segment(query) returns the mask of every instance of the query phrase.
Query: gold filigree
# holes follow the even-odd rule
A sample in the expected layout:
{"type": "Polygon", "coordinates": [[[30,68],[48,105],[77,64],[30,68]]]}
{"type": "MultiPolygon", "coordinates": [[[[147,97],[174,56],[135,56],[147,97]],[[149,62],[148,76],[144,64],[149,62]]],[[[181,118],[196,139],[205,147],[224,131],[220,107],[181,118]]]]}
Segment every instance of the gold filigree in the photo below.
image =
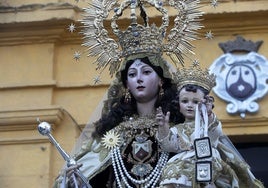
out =
{"type": "Polygon", "coordinates": [[[155,116],[151,115],[153,116],[147,116],[143,117],[135,116],[127,118],[125,118],[126,120],[119,124],[114,130],[119,133],[123,133],[122,136],[123,136],[125,141],[123,145],[123,147],[132,142],[134,138],[138,135],[144,136],[151,137],[155,136],[157,131],[157,125],[155,121],[155,116]]]}
{"type": "Polygon", "coordinates": [[[127,129],[144,129],[154,127],[156,124],[155,119],[155,115],[150,115],[152,116],[136,116],[130,117],[127,119],[128,120],[123,122],[119,125],[127,129]]]}
{"type": "Polygon", "coordinates": [[[154,136],[157,130],[157,125],[155,121],[154,115],[150,116],[141,116],[143,117],[135,116],[131,117],[127,120],[121,123],[120,124],[117,128],[118,132],[122,131],[126,132],[125,136],[131,138],[133,138],[135,135],[145,133],[149,135],[150,136],[154,136]]]}
{"type": "Polygon", "coordinates": [[[179,137],[179,141],[180,147],[182,150],[189,150],[193,149],[193,145],[190,139],[191,135],[194,131],[195,126],[194,123],[195,122],[187,122],[180,124],[176,125],[176,129],[177,128],[179,133],[180,133],[179,137]]]}

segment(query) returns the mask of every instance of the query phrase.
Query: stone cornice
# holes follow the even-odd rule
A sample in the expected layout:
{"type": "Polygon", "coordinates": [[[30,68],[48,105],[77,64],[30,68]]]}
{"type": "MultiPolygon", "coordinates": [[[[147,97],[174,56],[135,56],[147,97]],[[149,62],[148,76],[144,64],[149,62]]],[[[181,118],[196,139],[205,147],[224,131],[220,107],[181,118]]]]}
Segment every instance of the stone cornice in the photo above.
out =
{"type": "MultiPolygon", "coordinates": [[[[266,126],[268,127],[268,117],[250,117],[252,118],[239,119],[241,118],[233,119],[222,119],[221,121],[224,127],[228,128],[231,127],[248,127],[252,126],[255,127],[262,126],[266,126]]],[[[268,128],[267,130],[268,133],[268,128]]]]}
{"type": "Polygon", "coordinates": [[[69,25],[76,20],[78,20],[81,13],[81,8],[67,3],[49,3],[47,4],[35,4],[25,5],[17,7],[0,7],[0,46],[8,46],[24,44],[54,43],[61,42],[65,40],[70,43],[74,41],[80,42],[81,38],[78,33],[69,33],[68,29],[68,25],[69,25]]]}
{"type": "Polygon", "coordinates": [[[221,119],[223,129],[225,133],[229,136],[245,136],[252,135],[254,138],[254,134],[255,136],[262,135],[267,135],[268,133],[268,117],[250,117],[252,118],[240,119],[221,119]]]}
{"type": "MultiPolygon", "coordinates": [[[[43,43],[55,43],[59,42],[64,43],[70,43],[81,44],[82,37],[78,32],[70,33],[67,28],[70,24],[75,22],[81,17],[81,8],[72,4],[64,3],[50,3],[48,4],[34,4],[17,7],[0,7],[0,46],[5,46],[22,44],[43,43]]],[[[267,31],[268,27],[268,21],[267,17],[268,15],[267,0],[262,0],[254,1],[254,6],[252,7],[253,0],[249,1],[239,1],[235,2],[231,1],[220,3],[218,7],[214,8],[208,6],[204,7],[205,14],[203,23],[205,27],[202,32],[206,32],[207,30],[211,30],[218,35],[229,33],[255,33],[267,31]]]]}
{"type": "Polygon", "coordinates": [[[75,5],[68,3],[33,3],[29,4],[23,4],[19,6],[0,6],[0,14],[2,15],[0,19],[0,23],[4,24],[11,23],[33,22],[36,22],[54,19],[62,19],[60,18],[69,19],[77,19],[82,9],[75,5]],[[28,15],[32,15],[33,16],[25,17],[28,15]],[[38,15],[36,16],[33,15],[38,15]]]}
{"type": "Polygon", "coordinates": [[[51,43],[65,42],[72,43],[81,43],[81,36],[77,33],[69,33],[68,29],[68,25],[74,21],[71,20],[64,19],[60,20],[55,20],[38,22],[24,23],[10,24],[6,24],[0,25],[0,46],[8,46],[17,45],[30,44],[51,43]]]}
{"type": "Polygon", "coordinates": [[[53,88],[62,89],[81,88],[91,88],[107,87],[111,84],[109,83],[93,84],[86,80],[85,81],[75,82],[58,82],[54,81],[48,82],[39,82],[21,83],[4,83],[6,84],[1,83],[0,86],[0,91],[3,90],[24,89],[26,89],[33,88],[31,89],[40,88],[53,88]]]}
{"type": "Polygon", "coordinates": [[[56,81],[49,81],[51,82],[47,81],[49,82],[39,82],[23,83],[1,83],[0,86],[0,90],[11,89],[27,88],[44,87],[55,87],[56,85],[56,81]]]}
{"type": "Polygon", "coordinates": [[[268,15],[268,10],[264,10],[266,11],[248,12],[239,12],[233,13],[209,14],[205,14],[203,23],[205,27],[202,32],[204,32],[208,30],[212,30],[214,34],[221,35],[225,35],[229,33],[232,34],[258,33],[259,33],[268,31],[268,19],[266,19],[268,15]]]}
{"type": "Polygon", "coordinates": [[[31,144],[44,143],[49,142],[49,139],[48,138],[41,135],[37,135],[39,134],[36,130],[36,135],[33,135],[30,137],[23,138],[14,136],[7,138],[1,138],[0,141],[0,145],[5,145],[22,144],[31,144]]]}
{"type": "Polygon", "coordinates": [[[4,111],[0,111],[0,132],[3,131],[8,131],[29,130],[35,130],[38,124],[37,118],[41,119],[39,120],[41,121],[45,121],[51,123],[52,126],[54,126],[60,122],[62,120],[63,116],[63,111],[64,110],[59,107],[46,107],[48,108],[32,109],[21,109],[4,111]]]}
{"type": "Polygon", "coordinates": [[[213,6],[207,4],[207,1],[200,2],[204,4],[204,5],[202,8],[205,13],[208,14],[218,14],[227,13],[227,14],[231,13],[248,12],[252,12],[267,11],[268,9],[267,4],[268,2],[265,0],[223,0],[221,1],[222,0],[218,1],[218,6],[214,7],[211,7],[213,6]],[[253,4],[254,2],[254,6],[252,6],[253,4]]]}
{"type": "Polygon", "coordinates": [[[38,117],[41,121],[45,121],[50,123],[53,131],[60,123],[63,119],[63,109],[59,107],[43,107],[45,108],[33,109],[20,109],[14,110],[0,111],[0,145],[26,144],[48,143],[50,142],[48,138],[38,133],[37,127],[39,123],[37,120],[38,117]]]}

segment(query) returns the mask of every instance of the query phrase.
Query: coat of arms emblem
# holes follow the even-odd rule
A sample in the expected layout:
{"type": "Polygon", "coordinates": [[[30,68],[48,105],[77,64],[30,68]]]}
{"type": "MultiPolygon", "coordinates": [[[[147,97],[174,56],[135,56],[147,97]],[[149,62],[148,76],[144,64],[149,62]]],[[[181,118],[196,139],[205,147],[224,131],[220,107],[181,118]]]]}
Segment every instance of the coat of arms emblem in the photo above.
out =
{"type": "Polygon", "coordinates": [[[242,118],[245,118],[246,112],[253,113],[259,111],[259,104],[255,101],[261,98],[267,93],[268,89],[267,81],[268,79],[268,63],[267,59],[263,56],[257,53],[262,41],[254,42],[246,40],[239,35],[235,41],[229,41],[225,43],[220,43],[219,45],[225,54],[216,59],[210,67],[210,71],[216,75],[216,85],[213,89],[214,93],[219,97],[227,102],[228,102],[226,109],[227,112],[231,114],[239,113],[242,118]]]}

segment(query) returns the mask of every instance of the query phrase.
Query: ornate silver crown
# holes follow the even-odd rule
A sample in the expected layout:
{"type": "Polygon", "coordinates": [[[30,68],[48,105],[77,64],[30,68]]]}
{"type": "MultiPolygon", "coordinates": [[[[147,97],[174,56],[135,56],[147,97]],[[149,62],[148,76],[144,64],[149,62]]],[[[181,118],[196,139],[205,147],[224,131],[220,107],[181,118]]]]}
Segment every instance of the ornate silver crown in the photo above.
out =
{"type": "Polygon", "coordinates": [[[191,84],[200,86],[204,88],[209,91],[216,85],[216,77],[214,74],[210,74],[208,69],[206,69],[202,70],[198,62],[194,62],[189,68],[184,67],[176,72],[175,74],[174,72],[174,78],[177,84],[177,89],[178,91],[184,86],[188,84],[191,84]]]}
{"type": "Polygon", "coordinates": [[[119,0],[93,0],[85,10],[85,14],[82,22],[84,26],[83,32],[84,36],[84,41],[83,45],[87,47],[88,55],[97,57],[95,62],[97,65],[97,69],[103,70],[105,67],[109,66],[111,76],[119,70],[122,58],[139,53],[160,54],[164,52],[172,59],[175,65],[183,63],[184,57],[189,53],[193,53],[190,41],[198,39],[197,30],[202,27],[198,20],[202,16],[202,12],[199,9],[200,0],[119,0]],[[148,15],[148,11],[154,15],[158,12],[162,17],[161,23],[150,23],[148,15]],[[119,28],[119,18],[123,19],[127,18],[124,13],[129,13],[130,22],[129,26],[119,28]],[[111,25],[111,30],[104,27],[109,21],[111,25]],[[171,14],[174,19],[170,23],[171,14]],[[139,17],[137,14],[138,10],[140,13],[139,17]],[[109,14],[114,11],[113,15],[109,14]]]}

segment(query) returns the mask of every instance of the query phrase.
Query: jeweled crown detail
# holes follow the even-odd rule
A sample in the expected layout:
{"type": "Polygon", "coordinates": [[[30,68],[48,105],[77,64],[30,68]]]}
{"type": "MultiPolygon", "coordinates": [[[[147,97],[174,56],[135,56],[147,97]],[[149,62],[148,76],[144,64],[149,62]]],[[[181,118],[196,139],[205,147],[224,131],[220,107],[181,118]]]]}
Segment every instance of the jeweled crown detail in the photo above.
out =
{"type": "Polygon", "coordinates": [[[162,44],[163,36],[159,33],[159,29],[154,25],[150,27],[144,27],[140,25],[132,25],[132,26],[128,28],[125,32],[120,34],[119,36],[119,40],[122,50],[122,56],[126,57],[126,56],[139,53],[154,53],[152,54],[162,53],[163,49],[161,48],[162,44]]]}
{"type": "MultiPolygon", "coordinates": [[[[199,10],[200,6],[200,0],[115,0],[93,0],[85,11],[85,15],[82,21],[84,28],[83,32],[84,36],[84,41],[83,45],[87,47],[88,55],[98,57],[94,63],[97,64],[97,68],[102,70],[108,66],[109,66],[110,74],[112,75],[118,71],[123,58],[125,58],[130,55],[134,55],[138,53],[144,53],[161,54],[164,52],[169,56],[175,65],[183,63],[183,57],[187,56],[188,53],[193,53],[192,49],[193,47],[190,41],[198,39],[197,31],[202,27],[199,20],[203,13],[199,10]],[[153,23],[149,22],[149,18],[148,13],[152,12],[154,12],[152,16],[157,12],[161,15],[161,25],[157,26],[153,23]],[[126,14],[130,14],[130,23],[125,30],[119,27],[119,20],[124,18],[126,14]],[[169,7],[175,9],[174,19],[171,26],[169,19],[172,17],[168,15],[169,11],[166,7],[169,7]],[[104,26],[104,21],[111,21],[111,25],[112,31],[116,38],[111,38],[112,34],[104,26]],[[114,12],[110,20],[109,18],[110,12],[114,12]],[[155,11],[148,11],[145,9],[151,9],[155,11]],[[139,16],[136,12],[140,12],[139,16]]],[[[157,25],[160,23],[157,20],[157,25]]]]}
{"type": "Polygon", "coordinates": [[[188,68],[184,67],[179,70],[175,73],[174,74],[174,78],[177,84],[177,87],[178,91],[184,86],[188,84],[192,84],[200,86],[204,88],[209,91],[216,85],[216,75],[212,74],[210,74],[208,69],[206,69],[202,70],[198,62],[194,62],[193,65],[188,68]]]}

